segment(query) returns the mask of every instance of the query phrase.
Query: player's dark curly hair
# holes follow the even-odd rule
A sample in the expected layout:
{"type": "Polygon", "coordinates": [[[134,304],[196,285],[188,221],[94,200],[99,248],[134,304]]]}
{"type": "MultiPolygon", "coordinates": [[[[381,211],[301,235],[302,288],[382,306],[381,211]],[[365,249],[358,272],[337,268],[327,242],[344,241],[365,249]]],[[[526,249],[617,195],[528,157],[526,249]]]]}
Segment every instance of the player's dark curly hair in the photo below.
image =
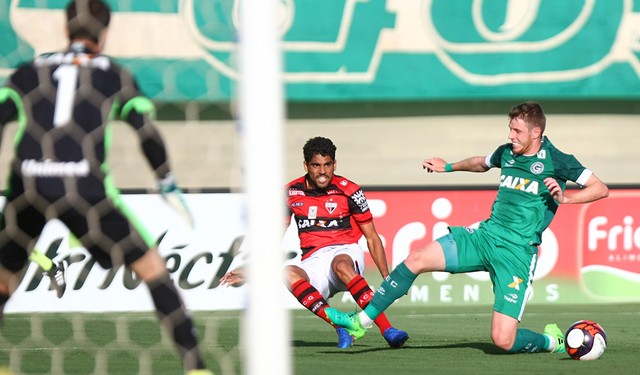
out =
{"type": "Polygon", "coordinates": [[[522,118],[524,121],[533,126],[540,127],[543,134],[546,126],[546,117],[542,108],[540,104],[536,102],[532,101],[527,101],[512,108],[508,115],[510,119],[518,118],[522,118]]]}
{"type": "Polygon", "coordinates": [[[68,26],[70,40],[81,38],[86,38],[98,43],[102,30],[109,25],[111,16],[111,11],[109,6],[102,0],[73,0],[68,3],[66,8],[67,28],[68,26]]]}
{"type": "Polygon", "coordinates": [[[310,139],[306,142],[303,148],[303,152],[304,158],[306,162],[310,162],[314,155],[318,154],[322,156],[330,156],[332,160],[335,160],[336,147],[330,139],[318,136],[310,139]]]}

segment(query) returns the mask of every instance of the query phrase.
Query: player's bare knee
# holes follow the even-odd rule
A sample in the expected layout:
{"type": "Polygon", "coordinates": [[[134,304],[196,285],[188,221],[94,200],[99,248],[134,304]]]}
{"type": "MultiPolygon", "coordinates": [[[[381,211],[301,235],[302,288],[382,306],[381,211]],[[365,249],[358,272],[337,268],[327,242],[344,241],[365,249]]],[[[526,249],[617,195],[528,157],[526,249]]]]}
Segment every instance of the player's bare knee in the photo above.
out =
{"type": "Polygon", "coordinates": [[[513,346],[515,341],[515,337],[510,337],[510,335],[492,334],[492,340],[493,342],[497,347],[506,351],[509,351],[513,346]]]}
{"type": "Polygon", "coordinates": [[[152,280],[154,280],[168,273],[165,262],[160,256],[156,249],[151,249],[142,257],[131,264],[130,267],[140,279],[146,282],[152,280]]]}
{"type": "Polygon", "coordinates": [[[332,269],[336,276],[346,284],[357,275],[357,273],[354,267],[353,259],[349,256],[345,254],[340,254],[333,259],[332,264],[332,269]]]}
{"type": "Polygon", "coordinates": [[[287,280],[289,286],[300,280],[304,280],[309,281],[309,277],[303,269],[299,267],[290,265],[284,267],[283,271],[285,280],[287,280]]]}
{"type": "Polygon", "coordinates": [[[345,254],[340,254],[336,256],[335,256],[333,260],[332,261],[332,266],[335,270],[336,267],[345,267],[353,269],[353,260],[349,255],[345,254]]]}
{"type": "Polygon", "coordinates": [[[1,282],[0,283],[0,295],[9,295],[10,293],[10,291],[7,283],[1,282]]]}
{"type": "Polygon", "coordinates": [[[416,250],[418,251],[414,251],[410,252],[404,262],[410,269],[417,268],[421,268],[420,265],[422,262],[422,254],[419,253],[423,250],[416,250]]]}
{"type": "Polygon", "coordinates": [[[414,273],[420,273],[434,271],[443,271],[445,264],[444,255],[431,244],[426,247],[410,252],[404,262],[407,267],[414,273]]]}

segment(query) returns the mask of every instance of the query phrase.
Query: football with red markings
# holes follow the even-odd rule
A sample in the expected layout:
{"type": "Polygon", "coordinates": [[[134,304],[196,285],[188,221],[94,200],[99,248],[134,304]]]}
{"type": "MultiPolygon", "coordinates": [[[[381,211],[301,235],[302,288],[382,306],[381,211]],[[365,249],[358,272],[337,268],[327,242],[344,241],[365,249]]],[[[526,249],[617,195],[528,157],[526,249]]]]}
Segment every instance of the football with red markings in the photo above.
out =
{"type": "Polygon", "coordinates": [[[594,360],[600,358],[604,352],[607,346],[607,338],[604,329],[596,322],[589,320],[581,320],[572,324],[567,331],[565,337],[565,347],[567,352],[573,359],[580,360],[594,360]]]}

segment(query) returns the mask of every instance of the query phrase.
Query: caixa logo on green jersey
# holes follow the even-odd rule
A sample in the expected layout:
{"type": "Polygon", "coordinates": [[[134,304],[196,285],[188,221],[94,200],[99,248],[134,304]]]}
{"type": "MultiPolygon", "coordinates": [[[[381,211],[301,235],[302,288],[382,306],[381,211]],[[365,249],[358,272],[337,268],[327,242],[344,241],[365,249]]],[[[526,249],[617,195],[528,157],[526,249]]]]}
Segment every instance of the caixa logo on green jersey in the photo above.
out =
{"type": "Polygon", "coordinates": [[[539,190],[539,184],[537,180],[534,180],[518,177],[506,175],[501,175],[500,180],[499,186],[521,191],[537,195],[539,190]]]}
{"type": "Polygon", "coordinates": [[[634,192],[627,193],[615,193],[605,200],[592,203],[583,211],[583,225],[579,240],[582,245],[580,271],[583,287],[595,296],[625,298],[640,300],[640,210],[640,193],[634,192]]]}

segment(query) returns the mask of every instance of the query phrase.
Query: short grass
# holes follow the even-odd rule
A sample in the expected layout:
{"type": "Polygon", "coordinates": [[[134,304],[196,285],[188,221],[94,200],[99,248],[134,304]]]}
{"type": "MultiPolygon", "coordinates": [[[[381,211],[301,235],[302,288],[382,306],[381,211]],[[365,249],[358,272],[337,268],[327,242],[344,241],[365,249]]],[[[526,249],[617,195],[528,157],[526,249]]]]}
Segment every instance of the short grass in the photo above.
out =
{"type": "Polygon", "coordinates": [[[505,354],[493,346],[490,339],[490,307],[450,307],[426,308],[392,307],[387,314],[392,324],[409,332],[410,338],[403,349],[390,349],[376,328],[371,329],[363,339],[357,341],[351,349],[341,350],[335,348],[336,336],[331,329],[308,318],[309,314],[294,314],[293,359],[296,374],[408,374],[599,374],[638,374],[637,359],[639,354],[640,334],[640,305],[583,305],[529,306],[521,327],[539,331],[549,322],[556,322],[564,329],[576,320],[587,318],[600,322],[607,332],[609,346],[603,357],[595,361],[575,361],[565,354],[540,353],[511,355],[505,354]]]}
{"type": "MultiPolygon", "coordinates": [[[[595,361],[574,361],[565,354],[544,353],[511,355],[500,353],[490,342],[490,307],[415,307],[393,306],[388,311],[389,318],[394,325],[409,332],[410,338],[403,349],[390,349],[375,327],[349,349],[343,350],[335,348],[337,337],[332,328],[306,310],[292,311],[291,354],[292,373],[301,375],[380,374],[598,374],[638,374],[638,359],[640,343],[640,304],[599,304],[595,305],[533,305],[528,307],[521,326],[539,332],[546,323],[556,322],[564,329],[578,319],[591,319],[600,323],[608,334],[608,347],[603,357],[595,361]]],[[[17,374],[181,374],[181,366],[167,338],[159,329],[152,314],[75,314],[11,314],[6,316],[0,338],[0,375],[3,368],[17,374]]],[[[240,313],[235,311],[194,313],[206,358],[216,374],[242,374],[243,370],[239,330],[240,313]]],[[[271,374],[269,363],[264,363],[264,374],[271,374]]]]}

